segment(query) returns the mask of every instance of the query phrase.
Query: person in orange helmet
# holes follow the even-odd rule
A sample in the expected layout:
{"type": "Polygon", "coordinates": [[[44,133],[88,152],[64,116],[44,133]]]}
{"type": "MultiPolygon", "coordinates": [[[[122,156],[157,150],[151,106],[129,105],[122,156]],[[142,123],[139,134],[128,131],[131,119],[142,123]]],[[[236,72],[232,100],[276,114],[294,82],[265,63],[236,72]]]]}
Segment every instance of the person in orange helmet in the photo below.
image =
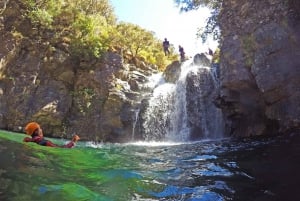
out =
{"type": "Polygon", "coordinates": [[[43,135],[43,132],[39,124],[35,122],[31,122],[26,125],[25,130],[26,134],[30,135],[32,137],[26,137],[22,140],[25,142],[34,142],[40,145],[45,146],[54,147],[71,148],[75,146],[77,141],[80,139],[78,135],[74,135],[71,141],[68,143],[64,145],[57,145],[50,141],[45,139],[43,135]]]}

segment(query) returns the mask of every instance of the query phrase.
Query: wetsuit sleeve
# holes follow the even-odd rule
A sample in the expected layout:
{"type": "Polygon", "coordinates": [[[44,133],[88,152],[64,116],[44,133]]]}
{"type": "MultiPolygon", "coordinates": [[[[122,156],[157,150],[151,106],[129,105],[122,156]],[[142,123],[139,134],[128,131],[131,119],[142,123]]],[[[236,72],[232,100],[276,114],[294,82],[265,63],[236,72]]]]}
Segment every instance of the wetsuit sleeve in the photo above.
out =
{"type": "Polygon", "coordinates": [[[33,139],[29,137],[25,137],[23,140],[23,142],[34,142],[34,140],[33,139]]]}
{"type": "Polygon", "coordinates": [[[55,144],[48,140],[47,140],[45,144],[45,146],[53,147],[57,147],[59,146],[55,144]]]}

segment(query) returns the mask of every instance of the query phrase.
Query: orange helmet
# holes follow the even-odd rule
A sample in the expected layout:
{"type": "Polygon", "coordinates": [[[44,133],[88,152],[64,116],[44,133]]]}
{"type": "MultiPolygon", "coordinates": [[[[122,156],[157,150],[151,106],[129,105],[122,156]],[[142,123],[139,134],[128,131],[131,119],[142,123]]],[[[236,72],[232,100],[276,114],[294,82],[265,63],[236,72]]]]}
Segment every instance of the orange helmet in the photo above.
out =
{"type": "Polygon", "coordinates": [[[34,122],[31,122],[27,124],[25,128],[26,134],[31,135],[32,135],[35,130],[40,128],[40,125],[38,123],[34,122]]]}

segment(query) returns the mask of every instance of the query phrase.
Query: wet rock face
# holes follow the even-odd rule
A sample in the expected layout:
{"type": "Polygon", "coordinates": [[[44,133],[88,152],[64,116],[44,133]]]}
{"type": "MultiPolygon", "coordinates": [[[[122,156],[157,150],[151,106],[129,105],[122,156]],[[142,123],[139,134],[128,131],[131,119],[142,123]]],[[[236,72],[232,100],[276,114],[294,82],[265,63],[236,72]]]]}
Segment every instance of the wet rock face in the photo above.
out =
{"type": "Polygon", "coordinates": [[[222,109],[226,118],[226,125],[228,134],[238,136],[246,136],[270,134],[277,132],[284,132],[300,128],[300,62],[299,58],[300,52],[300,26],[299,22],[300,2],[292,0],[287,1],[271,0],[260,2],[254,0],[248,1],[244,0],[238,1],[234,0],[224,1],[220,20],[223,37],[223,41],[221,45],[221,89],[219,97],[216,101],[222,109]]]}
{"type": "Polygon", "coordinates": [[[213,101],[216,96],[217,88],[216,84],[213,79],[211,69],[207,68],[200,68],[195,72],[191,72],[187,75],[186,82],[186,101],[189,126],[191,129],[190,137],[191,135],[191,140],[197,140],[205,138],[214,138],[217,130],[216,118],[215,114],[217,109],[213,101]]]}

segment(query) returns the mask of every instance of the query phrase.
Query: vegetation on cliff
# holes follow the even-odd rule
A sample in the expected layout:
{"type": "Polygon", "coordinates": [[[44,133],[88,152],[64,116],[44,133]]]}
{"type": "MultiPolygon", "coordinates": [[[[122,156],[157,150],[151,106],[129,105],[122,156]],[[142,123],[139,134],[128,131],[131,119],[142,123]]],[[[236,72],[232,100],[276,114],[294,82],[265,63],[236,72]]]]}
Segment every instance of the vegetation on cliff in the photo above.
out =
{"type": "MultiPolygon", "coordinates": [[[[173,47],[171,57],[165,57],[162,51],[162,41],[156,38],[153,32],[144,29],[136,25],[128,23],[118,23],[113,8],[108,0],[50,0],[46,1],[24,0],[18,0],[17,3],[21,4],[21,11],[23,20],[29,20],[33,30],[37,30],[37,39],[43,38],[47,35],[51,35],[51,40],[60,42],[64,44],[71,56],[85,60],[89,60],[101,57],[105,52],[112,50],[117,51],[123,55],[130,56],[131,60],[140,59],[149,64],[157,65],[159,69],[162,69],[173,60],[177,58],[173,47]]],[[[21,33],[21,31],[15,30],[21,33]]]]}

